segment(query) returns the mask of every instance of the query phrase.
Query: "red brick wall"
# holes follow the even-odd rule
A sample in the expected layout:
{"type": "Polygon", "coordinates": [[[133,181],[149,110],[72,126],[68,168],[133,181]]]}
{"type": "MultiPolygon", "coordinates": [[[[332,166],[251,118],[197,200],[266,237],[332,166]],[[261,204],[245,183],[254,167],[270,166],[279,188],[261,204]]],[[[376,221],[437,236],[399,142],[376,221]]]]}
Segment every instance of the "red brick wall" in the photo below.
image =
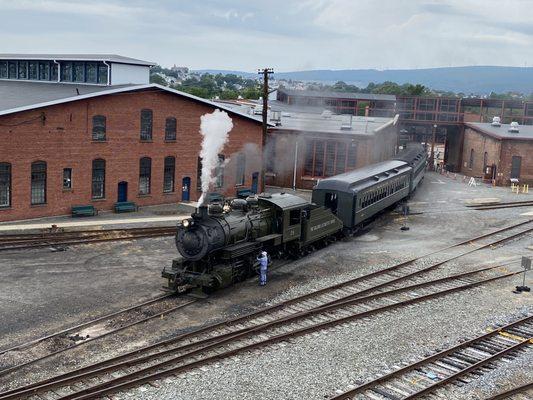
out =
{"type": "Polygon", "coordinates": [[[498,166],[500,162],[500,158],[501,142],[498,140],[474,130],[466,127],[464,137],[461,172],[468,176],[484,176],[484,153],[487,152],[487,165],[495,164],[498,166]],[[470,168],[470,156],[472,148],[474,151],[474,160],[472,168],[470,168]]]}
{"type": "Polygon", "coordinates": [[[510,179],[512,160],[513,155],[522,157],[520,176],[520,183],[533,183],[533,141],[517,140],[502,140],[496,139],[470,128],[466,128],[463,149],[463,163],[461,171],[464,174],[470,176],[483,176],[483,154],[487,151],[487,165],[495,164],[497,169],[497,185],[510,185],[510,179]],[[470,152],[474,148],[474,163],[473,168],[469,168],[470,152]]]}
{"type": "Polygon", "coordinates": [[[518,140],[503,140],[502,145],[501,160],[499,168],[499,172],[502,174],[501,178],[502,184],[509,185],[510,183],[512,160],[513,156],[521,156],[521,165],[519,181],[521,183],[533,184],[533,140],[526,141],[518,140]]]}
{"type": "MultiPolygon", "coordinates": [[[[192,180],[191,200],[198,199],[197,182],[197,158],[201,144],[201,137],[199,133],[200,115],[214,111],[212,107],[175,95],[158,91],[132,92],[98,97],[0,117],[0,162],[7,162],[12,164],[12,193],[11,208],[0,210],[0,221],[68,214],[72,205],[81,204],[92,204],[100,210],[110,210],[117,199],[117,185],[119,181],[128,181],[128,200],[143,206],[181,201],[181,188],[182,178],[188,176],[192,180]],[[31,163],[38,160],[47,161],[47,205],[30,206],[30,175],[31,163]],[[106,159],[105,200],[91,200],[92,160],[98,158],[106,159]],[[143,196],[138,195],[139,169],[139,159],[146,156],[152,158],[151,195],[143,196]],[[176,156],[175,193],[163,194],[163,166],[165,156],[176,156]],[[153,109],[153,141],[149,143],[140,142],[140,111],[144,108],[153,109]],[[107,130],[105,142],[92,142],[92,115],[106,115],[107,130]],[[177,141],[168,143],[164,141],[166,117],[175,117],[177,121],[177,141]],[[62,168],[73,168],[73,187],[69,192],[62,189],[62,168]],[[44,123],[38,119],[42,112],[45,117],[44,123]]],[[[245,118],[230,114],[234,127],[223,153],[227,158],[239,151],[248,143],[255,145],[247,156],[245,186],[251,186],[251,172],[260,171],[261,125],[245,118]]],[[[231,162],[225,172],[225,190],[228,195],[235,195],[235,174],[231,162]]]]}

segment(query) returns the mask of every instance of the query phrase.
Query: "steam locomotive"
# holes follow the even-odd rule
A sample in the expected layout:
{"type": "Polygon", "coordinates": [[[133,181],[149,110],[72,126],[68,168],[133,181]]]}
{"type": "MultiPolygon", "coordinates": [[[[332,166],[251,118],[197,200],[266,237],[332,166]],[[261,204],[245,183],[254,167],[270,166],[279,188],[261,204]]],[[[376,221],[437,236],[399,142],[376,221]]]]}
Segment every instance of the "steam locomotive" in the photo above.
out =
{"type": "Polygon", "coordinates": [[[165,267],[162,273],[167,289],[176,292],[184,292],[191,289],[198,289],[208,293],[244,280],[256,273],[258,264],[256,257],[260,252],[265,250],[274,257],[298,258],[334,241],[341,237],[355,233],[373,216],[410,196],[423,178],[428,155],[422,145],[410,147],[393,160],[386,161],[319,181],[313,190],[311,203],[297,196],[285,193],[263,194],[242,199],[234,199],[225,208],[220,204],[199,207],[195,213],[178,224],[175,239],[180,258],[174,259],[170,268],[165,267]]]}

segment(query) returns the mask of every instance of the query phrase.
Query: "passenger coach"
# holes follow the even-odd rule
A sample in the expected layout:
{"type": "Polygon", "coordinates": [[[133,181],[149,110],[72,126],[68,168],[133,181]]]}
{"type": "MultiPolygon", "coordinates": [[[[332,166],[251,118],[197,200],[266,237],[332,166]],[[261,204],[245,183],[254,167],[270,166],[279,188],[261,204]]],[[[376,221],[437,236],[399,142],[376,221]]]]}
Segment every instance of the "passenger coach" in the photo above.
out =
{"type": "Polygon", "coordinates": [[[409,196],[410,190],[411,173],[412,169],[406,162],[398,160],[392,160],[375,164],[336,176],[319,181],[313,191],[312,201],[319,205],[323,205],[328,208],[342,220],[346,231],[353,232],[366,220],[383,210],[409,196]]]}

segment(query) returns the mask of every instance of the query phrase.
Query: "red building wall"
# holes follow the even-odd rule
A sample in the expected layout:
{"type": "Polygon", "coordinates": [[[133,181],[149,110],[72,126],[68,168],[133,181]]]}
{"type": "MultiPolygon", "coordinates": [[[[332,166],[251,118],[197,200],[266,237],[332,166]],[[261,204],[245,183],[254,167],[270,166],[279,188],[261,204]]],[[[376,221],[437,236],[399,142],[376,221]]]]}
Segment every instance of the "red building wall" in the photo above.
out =
{"type": "MultiPolygon", "coordinates": [[[[117,186],[120,181],[128,181],[128,200],[136,202],[140,206],[180,202],[182,197],[181,184],[184,177],[191,177],[191,200],[196,200],[200,194],[197,188],[197,158],[201,147],[200,116],[213,111],[213,107],[196,101],[158,90],[142,92],[128,92],[86,99],[0,117],[0,162],[10,163],[12,172],[11,186],[12,190],[11,208],[0,208],[0,221],[69,214],[72,204],[91,204],[101,210],[110,210],[117,199],[117,186]],[[47,165],[47,202],[43,205],[31,205],[31,164],[35,161],[45,161],[47,165]],[[106,161],[105,189],[105,199],[91,200],[92,161],[100,157],[106,161]],[[139,161],[142,156],[152,158],[151,191],[150,195],[139,195],[139,161]],[[165,156],[176,157],[175,188],[174,193],[163,193],[163,169],[165,156]],[[153,110],[152,142],[140,142],[140,111],[145,108],[153,110]],[[106,115],[106,142],[92,142],[92,119],[94,115],[106,115]],[[173,142],[164,142],[166,117],[175,117],[177,121],[177,140],[173,142]],[[63,190],[63,168],[72,168],[72,190],[63,190]]],[[[260,171],[261,149],[261,124],[230,113],[234,126],[223,152],[228,159],[248,144],[245,187],[250,187],[252,172],[260,171]]],[[[224,192],[229,195],[235,195],[235,173],[230,163],[224,174],[224,192]]]]}

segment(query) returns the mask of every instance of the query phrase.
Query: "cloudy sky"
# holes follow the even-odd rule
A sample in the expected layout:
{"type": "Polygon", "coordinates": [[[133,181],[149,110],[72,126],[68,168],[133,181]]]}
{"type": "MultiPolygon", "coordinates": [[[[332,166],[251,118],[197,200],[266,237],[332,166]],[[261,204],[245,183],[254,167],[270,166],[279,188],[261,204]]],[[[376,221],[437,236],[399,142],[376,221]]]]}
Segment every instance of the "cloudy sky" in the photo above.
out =
{"type": "Polygon", "coordinates": [[[388,69],[470,65],[490,65],[533,66],[533,0],[272,0],[268,1],[244,0],[83,0],[0,0],[0,30],[2,38],[1,53],[114,53],[156,62],[165,66],[178,65],[201,69],[229,69],[255,71],[258,67],[271,66],[278,71],[366,68],[388,69]]]}

